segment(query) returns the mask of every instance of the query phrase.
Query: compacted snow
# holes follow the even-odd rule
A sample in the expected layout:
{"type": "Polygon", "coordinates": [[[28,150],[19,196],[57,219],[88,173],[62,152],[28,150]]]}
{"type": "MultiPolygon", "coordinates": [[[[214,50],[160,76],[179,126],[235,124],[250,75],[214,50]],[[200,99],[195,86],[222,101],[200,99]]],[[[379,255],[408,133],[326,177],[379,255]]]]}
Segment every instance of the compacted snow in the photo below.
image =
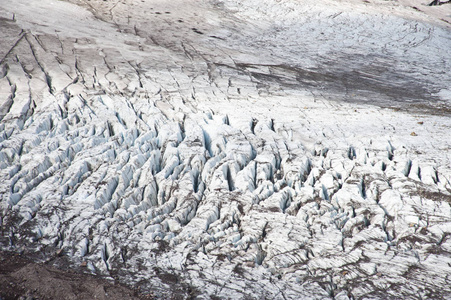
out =
{"type": "Polygon", "coordinates": [[[152,292],[157,297],[308,299],[451,299],[451,54],[451,4],[429,7],[417,1],[260,0],[188,1],[87,0],[55,1],[0,0],[0,191],[2,232],[1,249],[41,254],[50,264],[55,255],[65,255],[73,265],[152,292]]]}

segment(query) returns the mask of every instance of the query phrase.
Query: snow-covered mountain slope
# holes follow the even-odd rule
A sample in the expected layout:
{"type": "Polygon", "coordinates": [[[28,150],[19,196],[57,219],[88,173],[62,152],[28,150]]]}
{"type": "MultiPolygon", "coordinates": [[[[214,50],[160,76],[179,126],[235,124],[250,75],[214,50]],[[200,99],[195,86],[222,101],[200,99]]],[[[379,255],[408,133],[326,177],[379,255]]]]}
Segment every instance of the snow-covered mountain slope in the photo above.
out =
{"type": "Polygon", "coordinates": [[[451,294],[451,142],[449,113],[451,105],[451,33],[446,21],[451,5],[428,8],[447,12],[442,20],[407,6],[389,2],[261,0],[189,1],[50,1],[0,0],[0,187],[2,233],[1,248],[39,254],[51,264],[56,255],[65,255],[72,264],[154,293],[156,297],[315,299],[400,299],[449,298],[451,294]]]}

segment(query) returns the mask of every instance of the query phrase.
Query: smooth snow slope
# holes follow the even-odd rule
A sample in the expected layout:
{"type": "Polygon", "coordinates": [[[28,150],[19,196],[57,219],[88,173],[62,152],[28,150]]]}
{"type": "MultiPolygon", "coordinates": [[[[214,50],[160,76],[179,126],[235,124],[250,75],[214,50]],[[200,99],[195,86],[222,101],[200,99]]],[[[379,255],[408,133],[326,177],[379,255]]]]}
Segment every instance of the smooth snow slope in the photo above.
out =
{"type": "Polygon", "coordinates": [[[57,252],[67,257],[74,266],[86,264],[87,271],[105,275],[152,292],[158,297],[313,299],[398,299],[451,298],[451,132],[451,56],[450,5],[414,8],[393,2],[261,0],[257,1],[134,1],[52,1],[0,0],[0,193],[2,216],[1,248],[40,254],[51,264],[57,252]]]}

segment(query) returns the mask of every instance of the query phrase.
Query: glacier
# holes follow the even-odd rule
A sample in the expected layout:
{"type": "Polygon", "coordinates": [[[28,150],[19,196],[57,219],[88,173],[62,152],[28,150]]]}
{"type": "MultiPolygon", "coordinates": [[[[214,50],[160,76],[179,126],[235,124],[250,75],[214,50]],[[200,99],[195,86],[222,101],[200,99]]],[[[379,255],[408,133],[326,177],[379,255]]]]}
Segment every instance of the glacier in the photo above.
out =
{"type": "Polygon", "coordinates": [[[64,262],[72,267],[147,291],[157,298],[250,299],[451,299],[451,118],[451,58],[451,5],[429,7],[416,0],[390,1],[324,0],[320,1],[266,0],[157,1],[120,0],[16,1],[0,0],[0,160],[1,250],[20,252],[57,267],[64,262]]]}

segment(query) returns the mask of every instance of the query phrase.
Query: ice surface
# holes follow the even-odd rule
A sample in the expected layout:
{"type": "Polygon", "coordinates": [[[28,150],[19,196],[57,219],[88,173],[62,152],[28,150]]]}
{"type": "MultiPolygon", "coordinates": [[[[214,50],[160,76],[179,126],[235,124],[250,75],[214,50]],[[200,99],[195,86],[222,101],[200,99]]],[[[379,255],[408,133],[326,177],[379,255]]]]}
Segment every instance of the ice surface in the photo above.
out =
{"type": "Polygon", "coordinates": [[[45,254],[43,259],[50,263],[54,251],[61,248],[74,267],[86,261],[86,271],[105,275],[155,293],[157,297],[312,299],[356,299],[445,298],[450,296],[451,174],[449,102],[451,38],[448,18],[436,10],[449,11],[448,4],[433,8],[407,0],[401,3],[358,0],[313,2],[284,0],[166,1],[41,1],[32,6],[25,0],[0,1],[0,187],[2,234],[0,248],[45,254]]]}

